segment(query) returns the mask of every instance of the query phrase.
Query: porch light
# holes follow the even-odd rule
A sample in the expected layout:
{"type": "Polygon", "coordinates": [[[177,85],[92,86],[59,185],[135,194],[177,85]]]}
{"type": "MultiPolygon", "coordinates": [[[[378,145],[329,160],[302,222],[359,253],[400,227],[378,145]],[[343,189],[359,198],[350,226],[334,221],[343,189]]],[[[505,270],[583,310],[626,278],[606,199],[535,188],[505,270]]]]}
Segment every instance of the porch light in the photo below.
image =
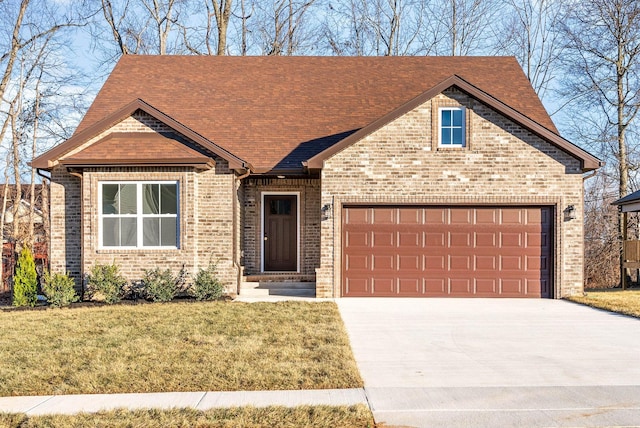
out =
{"type": "Polygon", "coordinates": [[[577,218],[576,211],[576,209],[574,205],[568,205],[564,211],[566,221],[567,220],[572,220],[577,218]]]}
{"type": "Polygon", "coordinates": [[[328,203],[321,207],[322,220],[325,220],[331,218],[332,204],[328,203]]]}

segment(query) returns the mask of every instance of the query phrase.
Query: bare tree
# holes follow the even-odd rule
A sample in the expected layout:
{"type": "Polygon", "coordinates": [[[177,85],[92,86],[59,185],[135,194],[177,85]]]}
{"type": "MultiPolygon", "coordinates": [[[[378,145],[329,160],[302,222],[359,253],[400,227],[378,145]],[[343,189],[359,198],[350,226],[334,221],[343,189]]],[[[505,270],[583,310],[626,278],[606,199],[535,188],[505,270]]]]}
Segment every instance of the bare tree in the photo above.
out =
{"type": "Polygon", "coordinates": [[[517,58],[532,85],[540,97],[544,98],[547,90],[555,77],[565,45],[565,41],[559,29],[562,19],[562,0],[539,0],[534,2],[527,0],[508,0],[507,4],[503,10],[505,18],[496,38],[497,46],[496,53],[500,54],[509,53],[517,58]]]}
{"type": "Polygon", "coordinates": [[[447,0],[443,2],[429,1],[429,11],[434,23],[431,29],[436,54],[456,56],[487,53],[492,50],[492,46],[495,42],[492,29],[497,21],[496,17],[501,13],[501,3],[493,0],[447,0]]]}
{"type": "Polygon", "coordinates": [[[427,18],[425,14],[425,2],[412,0],[351,0],[341,6],[330,7],[330,11],[327,15],[324,31],[324,36],[332,52],[339,55],[404,55],[427,54],[421,42],[424,31],[424,23],[427,18]]]}
{"type": "MultiPolygon", "coordinates": [[[[198,5],[203,4],[206,11],[204,28],[204,34],[200,34],[202,29],[197,26],[188,26],[184,24],[181,27],[183,40],[186,47],[189,52],[200,55],[225,55],[227,50],[227,35],[230,18],[233,16],[231,8],[234,0],[204,0],[198,5]],[[215,31],[216,36],[215,39],[216,48],[212,47],[212,36],[215,31]],[[201,47],[204,46],[204,51],[201,47]]],[[[244,0],[241,3],[241,8],[244,9],[244,0]]]]}
{"type": "Polygon", "coordinates": [[[262,4],[255,9],[260,15],[253,24],[255,33],[261,37],[262,53],[266,55],[294,55],[302,52],[310,53],[316,43],[312,42],[318,38],[318,32],[313,21],[314,7],[318,0],[274,0],[271,2],[262,4]]]}
{"type": "MultiPolygon", "coordinates": [[[[625,196],[629,190],[630,160],[630,151],[636,151],[637,142],[628,140],[629,132],[633,130],[640,103],[640,57],[640,3],[634,0],[593,0],[589,2],[573,2],[568,5],[568,14],[564,21],[563,30],[569,41],[565,56],[566,60],[568,89],[583,112],[576,112],[577,118],[589,113],[597,114],[601,121],[605,134],[601,140],[607,149],[606,157],[617,165],[618,186],[618,196],[625,196]]],[[[622,236],[622,224],[619,220],[619,231],[622,236]]]]}
{"type": "MultiPolygon", "coordinates": [[[[134,54],[173,54],[187,52],[180,30],[186,25],[180,22],[182,11],[186,6],[187,0],[101,0],[100,8],[92,14],[93,18],[91,28],[92,42],[98,50],[104,54],[103,62],[110,63],[121,55],[134,54]]],[[[88,8],[95,4],[90,2],[88,8]]],[[[186,15],[184,19],[189,20],[186,15]]]]}

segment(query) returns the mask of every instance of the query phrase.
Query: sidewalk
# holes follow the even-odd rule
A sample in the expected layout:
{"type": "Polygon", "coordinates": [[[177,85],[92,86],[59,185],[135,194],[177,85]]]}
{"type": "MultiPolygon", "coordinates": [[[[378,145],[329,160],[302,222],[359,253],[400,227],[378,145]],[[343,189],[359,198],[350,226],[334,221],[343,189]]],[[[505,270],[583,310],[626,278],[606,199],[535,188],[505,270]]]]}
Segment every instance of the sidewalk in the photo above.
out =
{"type": "Polygon", "coordinates": [[[30,415],[57,414],[71,414],[83,412],[95,412],[120,408],[134,409],[153,408],[161,409],[180,408],[192,408],[198,410],[243,406],[252,406],[256,407],[277,406],[294,407],[302,405],[316,405],[343,406],[362,404],[367,405],[364,389],[327,389],[323,390],[248,391],[218,392],[177,392],[153,393],[95,394],[0,397],[0,412],[23,413],[30,415]]]}

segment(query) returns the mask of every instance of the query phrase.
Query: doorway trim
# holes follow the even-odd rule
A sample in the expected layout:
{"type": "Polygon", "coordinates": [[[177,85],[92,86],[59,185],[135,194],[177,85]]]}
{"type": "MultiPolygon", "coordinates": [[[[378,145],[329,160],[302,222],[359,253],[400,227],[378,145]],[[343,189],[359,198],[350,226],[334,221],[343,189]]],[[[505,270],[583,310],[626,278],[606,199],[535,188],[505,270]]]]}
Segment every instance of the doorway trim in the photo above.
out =
{"type": "Polygon", "coordinates": [[[301,238],[300,209],[301,204],[300,199],[300,191],[261,191],[260,218],[260,233],[259,237],[260,243],[260,272],[265,274],[264,265],[264,241],[265,227],[264,223],[265,219],[264,217],[265,207],[265,196],[276,196],[280,195],[287,196],[293,195],[296,196],[296,244],[297,248],[296,261],[296,269],[295,273],[300,273],[300,259],[301,255],[300,246],[301,238]]]}

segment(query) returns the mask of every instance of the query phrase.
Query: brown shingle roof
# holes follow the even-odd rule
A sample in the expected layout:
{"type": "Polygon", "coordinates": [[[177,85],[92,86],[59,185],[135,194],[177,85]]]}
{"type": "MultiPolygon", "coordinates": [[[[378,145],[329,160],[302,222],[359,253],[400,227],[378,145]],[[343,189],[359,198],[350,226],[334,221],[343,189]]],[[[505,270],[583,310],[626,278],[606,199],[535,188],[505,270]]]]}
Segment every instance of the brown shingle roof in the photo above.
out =
{"type": "Polygon", "coordinates": [[[116,164],[135,165],[154,165],[199,164],[205,167],[213,163],[213,159],[201,153],[194,148],[189,147],[189,142],[174,134],[146,133],[135,133],[117,132],[108,135],[92,144],[85,149],[62,160],[63,165],[73,166],[92,165],[112,165],[116,164]]]}
{"type": "Polygon", "coordinates": [[[123,56],[112,72],[76,131],[76,135],[128,103],[138,98],[260,170],[281,169],[300,169],[302,161],[309,159],[352,133],[389,113],[455,74],[555,133],[557,130],[515,59],[511,57],[220,57],[198,56],[123,56]]]}

